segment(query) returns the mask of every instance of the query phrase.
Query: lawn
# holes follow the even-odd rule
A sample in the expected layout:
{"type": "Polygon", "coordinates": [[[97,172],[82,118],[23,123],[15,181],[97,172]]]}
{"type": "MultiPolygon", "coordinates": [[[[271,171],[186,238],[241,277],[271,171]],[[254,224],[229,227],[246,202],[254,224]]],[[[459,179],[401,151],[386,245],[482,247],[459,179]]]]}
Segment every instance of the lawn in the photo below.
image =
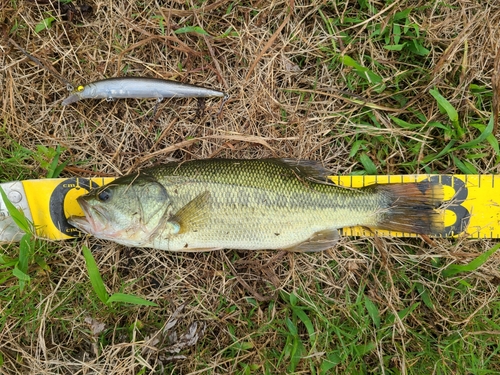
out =
{"type": "MultiPolygon", "coordinates": [[[[497,0],[477,1],[462,0],[200,1],[5,0],[1,3],[0,70],[0,182],[44,177],[115,176],[162,162],[209,158],[254,158],[277,157],[319,160],[335,175],[450,174],[499,174],[500,151],[496,136],[500,75],[500,4],[497,0]],[[107,77],[144,76],[176,80],[226,92],[231,96],[219,115],[220,99],[207,99],[205,113],[198,117],[196,99],[165,99],[155,112],[155,99],[87,100],[64,107],[60,103],[68,95],[67,84],[78,86],[107,77]],[[20,47],[38,60],[27,58],[20,47]]],[[[67,241],[49,241],[28,236],[24,242],[0,246],[0,374],[500,374],[500,256],[494,239],[439,238],[428,241],[418,238],[343,237],[338,246],[321,253],[290,253],[278,251],[219,251],[203,253],[176,253],[127,247],[90,238],[67,241]],[[123,297],[123,292],[153,303],[147,306],[123,297]]]]}

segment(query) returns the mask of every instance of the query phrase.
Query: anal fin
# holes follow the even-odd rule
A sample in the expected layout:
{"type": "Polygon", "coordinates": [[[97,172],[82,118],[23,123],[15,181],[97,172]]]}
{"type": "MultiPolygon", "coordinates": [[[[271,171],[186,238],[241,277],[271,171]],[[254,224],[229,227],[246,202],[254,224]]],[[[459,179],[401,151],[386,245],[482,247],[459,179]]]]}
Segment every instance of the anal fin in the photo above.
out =
{"type": "Polygon", "coordinates": [[[326,230],[314,233],[310,238],[303,242],[288,248],[283,250],[294,252],[317,252],[325,250],[334,246],[339,241],[340,237],[339,232],[335,229],[331,230],[326,230]]]}
{"type": "Polygon", "coordinates": [[[224,249],[221,247],[217,247],[199,248],[190,248],[188,247],[178,251],[193,253],[202,252],[207,252],[220,250],[224,249]]]}

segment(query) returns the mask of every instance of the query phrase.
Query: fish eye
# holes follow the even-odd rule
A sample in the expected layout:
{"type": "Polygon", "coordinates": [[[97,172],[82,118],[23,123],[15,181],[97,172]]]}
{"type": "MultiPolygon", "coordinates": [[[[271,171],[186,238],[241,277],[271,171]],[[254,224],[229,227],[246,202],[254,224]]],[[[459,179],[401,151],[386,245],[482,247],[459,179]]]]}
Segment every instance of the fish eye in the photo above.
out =
{"type": "Polygon", "coordinates": [[[84,86],[82,85],[81,85],[77,87],[77,91],[80,92],[84,90],[84,86]]]}
{"type": "Polygon", "coordinates": [[[106,189],[100,192],[97,197],[101,202],[105,202],[109,200],[111,197],[112,195],[110,190],[106,189]]]}

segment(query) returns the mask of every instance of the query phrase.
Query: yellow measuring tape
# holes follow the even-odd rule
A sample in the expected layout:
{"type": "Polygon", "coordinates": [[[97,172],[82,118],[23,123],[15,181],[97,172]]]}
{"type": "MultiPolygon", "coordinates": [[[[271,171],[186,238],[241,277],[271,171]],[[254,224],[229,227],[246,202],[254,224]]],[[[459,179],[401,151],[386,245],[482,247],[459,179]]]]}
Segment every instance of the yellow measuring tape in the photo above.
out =
{"type": "Polygon", "coordinates": [[[84,214],[76,200],[77,197],[85,194],[92,189],[115,180],[112,178],[94,178],[90,179],[75,177],[76,178],[64,179],[26,180],[22,182],[33,222],[37,233],[41,237],[56,240],[75,238],[83,235],[67,222],[67,218],[73,215],[83,216],[84,214]]]}
{"type": "MultiPolygon", "coordinates": [[[[461,236],[472,238],[500,238],[500,176],[492,175],[386,175],[384,176],[352,176],[330,177],[335,184],[347,187],[361,187],[377,183],[383,184],[388,183],[409,183],[427,181],[443,184],[444,188],[444,200],[443,205],[445,228],[442,237],[461,236]]],[[[341,231],[344,235],[363,236],[369,236],[372,232],[357,227],[355,228],[345,228],[341,231]]],[[[377,231],[377,235],[397,237],[416,237],[419,235],[384,231],[377,231]]]]}
{"type": "MultiPolygon", "coordinates": [[[[331,176],[330,179],[337,185],[356,188],[377,183],[407,183],[418,182],[426,180],[444,185],[445,193],[443,208],[445,219],[445,230],[442,236],[462,236],[476,238],[500,238],[500,176],[483,175],[387,175],[385,176],[331,176]]],[[[72,178],[64,179],[28,180],[22,181],[32,218],[39,236],[56,240],[73,238],[81,236],[80,232],[69,225],[66,219],[72,215],[84,215],[75,199],[86,193],[91,189],[112,181],[113,178],[72,178]]],[[[364,228],[343,228],[342,233],[349,236],[373,236],[372,232],[364,228]]],[[[377,235],[399,237],[417,237],[417,235],[385,231],[377,231],[377,235]]]]}

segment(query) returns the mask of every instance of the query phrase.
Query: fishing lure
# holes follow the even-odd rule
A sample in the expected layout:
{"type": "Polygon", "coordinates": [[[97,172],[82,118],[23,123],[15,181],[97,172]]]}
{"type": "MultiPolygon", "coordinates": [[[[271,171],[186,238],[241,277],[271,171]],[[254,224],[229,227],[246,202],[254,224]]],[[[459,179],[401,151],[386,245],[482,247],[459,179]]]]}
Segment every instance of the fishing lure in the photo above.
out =
{"type": "Polygon", "coordinates": [[[111,101],[115,99],[134,98],[140,99],[145,98],[156,98],[158,103],[165,98],[182,98],[189,97],[201,99],[212,97],[223,97],[222,106],[229,96],[223,92],[194,85],[168,80],[154,78],[136,77],[121,77],[119,78],[111,78],[90,83],[86,85],[81,85],[76,88],[70,96],[63,100],[62,105],[68,105],[84,99],[104,99],[111,101]]]}

